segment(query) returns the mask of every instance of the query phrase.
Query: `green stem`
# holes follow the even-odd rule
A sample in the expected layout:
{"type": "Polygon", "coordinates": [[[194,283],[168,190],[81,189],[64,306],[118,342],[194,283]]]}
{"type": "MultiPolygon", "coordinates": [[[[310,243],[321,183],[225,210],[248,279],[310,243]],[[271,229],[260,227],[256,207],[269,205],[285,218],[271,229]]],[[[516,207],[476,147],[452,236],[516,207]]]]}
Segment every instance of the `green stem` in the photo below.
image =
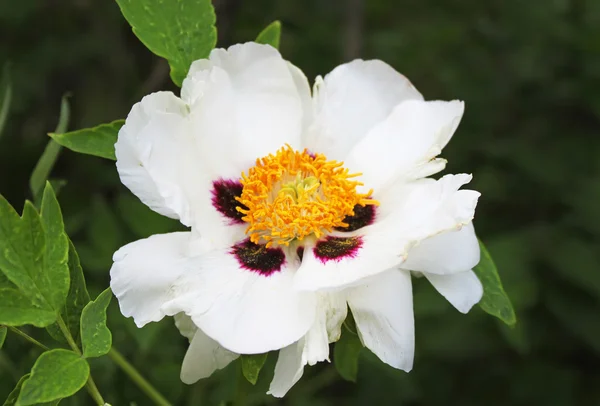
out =
{"type": "Polygon", "coordinates": [[[114,347],[109,351],[108,355],[134,382],[149,398],[153,400],[156,405],[161,406],[172,406],[148,381],[136,370],[134,366],[127,361],[114,347]]]}
{"type": "MultiPolygon", "coordinates": [[[[72,350],[81,356],[82,353],[72,336],[61,315],[59,314],[57,318],[57,323],[72,350]]],[[[87,379],[86,386],[89,393],[94,400],[98,406],[102,406],[106,404],[96,385],[90,373],[88,380],[87,379]]]]}
{"type": "Polygon", "coordinates": [[[59,315],[57,319],[57,323],[60,329],[67,341],[72,350],[78,354],[78,355],[82,355],[81,351],[77,345],[64,321],[60,315],[59,315]]]}
{"type": "Polygon", "coordinates": [[[49,348],[32,337],[17,328],[11,326],[7,326],[9,330],[22,337],[26,340],[41,348],[45,351],[51,350],[49,348]]]}

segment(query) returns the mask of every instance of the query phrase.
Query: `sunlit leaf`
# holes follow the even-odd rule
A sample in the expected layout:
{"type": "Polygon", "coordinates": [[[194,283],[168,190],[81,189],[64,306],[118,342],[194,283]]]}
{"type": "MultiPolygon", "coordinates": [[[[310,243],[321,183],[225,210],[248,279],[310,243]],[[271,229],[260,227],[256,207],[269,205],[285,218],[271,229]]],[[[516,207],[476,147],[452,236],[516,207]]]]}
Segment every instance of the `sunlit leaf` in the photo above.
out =
{"type": "Polygon", "coordinates": [[[17,403],[24,406],[37,404],[41,402],[48,402],[71,396],[84,386],[89,376],[89,366],[86,361],[79,355],[71,351],[60,349],[56,349],[50,351],[44,352],[37,360],[32,369],[30,377],[23,383],[17,403]]]}
{"type": "Polygon", "coordinates": [[[61,134],[55,133],[50,133],[49,136],[59,144],[73,151],[96,156],[116,161],[114,144],[117,141],[119,129],[123,126],[125,120],[117,120],[110,123],[100,125],[92,128],[88,128],[61,134]]]}
{"type": "Polygon", "coordinates": [[[112,292],[109,287],[103,292],[93,301],[86,305],[81,315],[81,338],[83,349],[83,353],[84,357],[98,357],[108,353],[112,345],[112,335],[106,324],[106,311],[112,297],[112,292]]]}
{"type": "Polygon", "coordinates": [[[171,78],[176,85],[181,85],[193,61],[207,57],[216,44],[217,35],[215,26],[216,16],[210,0],[174,0],[170,1],[156,0],[117,0],[123,15],[131,26],[134,33],[149,50],[168,61],[171,68],[171,78]]]}
{"type": "Polygon", "coordinates": [[[510,326],[516,324],[516,316],[510,300],[503,288],[497,269],[489,253],[483,244],[480,241],[481,256],[481,260],[474,270],[483,285],[484,293],[479,305],[485,312],[498,318],[510,326]]]}
{"type": "Polygon", "coordinates": [[[281,22],[276,20],[270,24],[264,29],[260,32],[256,39],[256,43],[266,44],[270,45],[277,49],[279,48],[281,32],[281,22]]]}

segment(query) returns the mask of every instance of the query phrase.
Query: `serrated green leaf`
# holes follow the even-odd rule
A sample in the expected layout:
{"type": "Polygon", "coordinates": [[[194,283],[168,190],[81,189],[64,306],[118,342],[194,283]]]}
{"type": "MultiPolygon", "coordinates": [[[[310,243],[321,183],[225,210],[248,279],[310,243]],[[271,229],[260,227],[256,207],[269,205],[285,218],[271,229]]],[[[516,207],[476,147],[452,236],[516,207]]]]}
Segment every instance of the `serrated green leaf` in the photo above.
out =
{"type": "Polygon", "coordinates": [[[363,346],[357,334],[345,328],[339,340],[335,343],[334,350],[334,362],[336,369],[342,378],[349,381],[356,383],[358,371],[358,360],[363,346]]]}
{"type": "Polygon", "coordinates": [[[74,352],[62,349],[57,349],[45,352],[37,359],[32,369],[30,377],[23,384],[16,404],[25,406],[32,405],[42,402],[48,402],[71,396],[84,386],[89,376],[89,366],[85,359],[74,352]]]}
{"type": "MultiPolygon", "coordinates": [[[[34,169],[30,178],[30,189],[36,203],[39,195],[41,195],[45,182],[46,182],[62,148],[63,147],[51,139],[50,139],[42,155],[38,161],[34,169]]],[[[61,101],[61,108],[59,121],[54,133],[61,134],[67,130],[70,114],[70,109],[66,94],[61,101]]]]}
{"type": "Polygon", "coordinates": [[[51,292],[53,297],[52,304],[55,310],[61,309],[64,305],[69,290],[70,276],[69,278],[68,258],[69,248],[68,239],[64,230],[64,224],[61,210],[55,194],[49,182],[46,183],[43,193],[41,208],[41,220],[45,235],[45,249],[44,264],[45,272],[51,283],[51,292]]]}
{"type": "Polygon", "coordinates": [[[0,81],[0,137],[2,136],[3,130],[7,120],[9,114],[12,97],[12,86],[10,77],[9,67],[7,63],[4,67],[2,77],[0,81]]]}
{"type": "MultiPolygon", "coordinates": [[[[46,252],[44,232],[39,215],[36,210],[30,202],[25,202],[22,218],[18,215],[6,200],[0,195],[0,269],[8,279],[22,292],[22,296],[30,299],[31,306],[23,306],[26,308],[53,311],[54,295],[50,279],[45,271],[44,257],[46,252]]],[[[11,288],[1,290],[0,298],[8,297],[14,299],[15,295],[11,288]]],[[[4,319],[6,315],[0,313],[0,322],[7,324],[4,319]]],[[[15,303],[7,303],[3,300],[0,306],[12,305],[15,303]]],[[[39,320],[32,320],[32,324],[39,326],[39,320]]]]}
{"type": "Polygon", "coordinates": [[[112,160],[116,160],[114,145],[117,140],[119,131],[126,120],[117,120],[110,123],[100,125],[96,127],[78,130],[61,134],[55,133],[50,133],[49,136],[59,144],[73,151],[96,156],[112,160]]]}
{"type": "Polygon", "coordinates": [[[269,354],[265,353],[263,354],[241,355],[242,372],[245,378],[253,385],[255,385],[258,379],[261,370],[269,354]]]}
{"type": "MultiPolygon", "coordinates": [[[[69,253],[68,262],[70,277],[70,286],[65,305],[61,311],[61,315],[74,339],[78,344],[80,341],[80,321],[82,310],[90,301],[90,297],[88,293],[85,280],[79,258],[73,243],[69,239],[69,253]]],[[[54,324],[47,327],[49,334],[58,341],[65,342],[64,336],[57,324],[54,324]]]]}
{"type": "Polygon", "coordinates": [[[281,29],[281,25],[280,21],[276,20],[270,24],[264,29],[260,32],[256,39],[256,43],[266,44],[270,45],[278,50],[280,43],[281,29]]]}
{"type": "Polygon", "coordinates": [[[5,326],[0,326],[0,349],[2,348],[7,334],[7,327],[5,326]]]}
{"type": "Polygon", "coordinates": [[[69,273],[67,263],[67,253],[68,247],[59,205],[51,187],[47,186],[44,192],[41,217],[30,202],[25,203],[23,215],[19,216],[5,199],[0,196],[0,269],[6,278],[0,287],[0,323],[12,325],[32,324],[39,327],[44,327],[55,321],[57,310],[63,307],[69,288],[69,273]]]}
{"type": "Polygon", "coordinates": [[[106,311],[112,297],[112,292],[109,287],[103,292],[93,301],[87,304],[83,310],[81,316],[81,338],[83,349],[83,354],[86,358],[103,356],[110,351],[112,344],[112,335],[106,324],[106,311]]]}
{"type": "Polygon", "coordinates": [[[496,267],[489,253],[481,241],[479,243],[481,251],[481,259],[478,265],[473,269],[483,286],[483,296],[478,305],[486,312],[498,318],[510,326],[516,324],[516,316],[512,304],[503,287],[496,267]]]}
{"type": "Polygon", "coordinates": [[[134,33],[149,50],[168,61],[171,68],[171,78],[176,85],[181,85],[193,61],[207,57],[216,44],[217,35],[215,26],[216,16],[210,0],[174,0],[170,1],[156,0],[117,0],[122,13],[131,26],[134,33]]]}

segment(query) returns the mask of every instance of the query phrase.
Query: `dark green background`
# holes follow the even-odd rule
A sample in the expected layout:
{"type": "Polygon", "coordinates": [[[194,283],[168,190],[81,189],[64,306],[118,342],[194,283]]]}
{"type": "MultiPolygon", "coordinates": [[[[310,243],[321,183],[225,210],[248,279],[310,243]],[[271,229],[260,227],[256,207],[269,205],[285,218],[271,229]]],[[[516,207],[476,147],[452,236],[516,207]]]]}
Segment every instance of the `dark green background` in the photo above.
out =
{"type": "MultiPolygon", "coordinates": [[[[459,314],[423,281],[415,282],[417,352],[414,371],[408,374],[388,368],[364,350],[357,385],[342,381],[331,364],[310,368],[282,403],[320,405],[600,405],[600,71],[600,1],[596,0],[331,0],[223,0],[217,3],[220,47],[251,39],[274,18],[283,21],[281,52],[313,78],[352,57],[381,58],[409,77],[428,99],[464,99],[467,113],[444,156],[449,160],[448,172],[473,172],[473,188],[482,192],[476,219],[477,230],[494,257],[520,320],[511,331],[478,309],[465,316],[459,314]]],[[[71,130],[125,117],[132,104],[151,91],[174,88],[168,77],[168,67],[139,43],[111,0],[0,0],[0,62],[12,62],[14,99],[7,127],[0,139],[0,192],[19,208],[28,196],[28,178],[57,121],[61,95],[70,91],[72,111],[71,130]]],[[[59,195],[69,231],[81,256],[93,297],[107,286],[112,252],[124,243],[156,233],[174,230],[179,226],[146,210],[120,183],[113,162],[63,151],[52,176],[69,182],[59,195]]],[[[236,383],[234,366],[190,388],[179,381],[179,369],[186,346],[169,319],[140,330],[120,315],[114,300],[108,316],[115,344],[175,405],[215,404],[232,398],[236,383]]],[[[107,401],[114,406],[151,403],[107,358],[92,363],[94,377],[107,401]]],[[[21,375],[27,372],[40,352],[10,333],[0,357],[0,399],[4,399],[21,375]]],[[[275,357],[271,356],[253,397],[257,404],[279,402],[263,395],[275,357]]],[[[92,404],[85,391],[62,405],[92,404]]],[[[43,342],[51,343],[44,331],[29,331],[43,342]]]]}

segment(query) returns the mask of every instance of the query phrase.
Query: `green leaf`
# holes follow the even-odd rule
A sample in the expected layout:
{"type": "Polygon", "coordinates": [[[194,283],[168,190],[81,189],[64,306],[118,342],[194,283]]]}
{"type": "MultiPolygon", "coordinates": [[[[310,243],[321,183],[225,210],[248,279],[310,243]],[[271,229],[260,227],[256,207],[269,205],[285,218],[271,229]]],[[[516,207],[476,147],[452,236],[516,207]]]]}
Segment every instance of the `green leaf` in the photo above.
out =
{"type": "Polygon", "coordinates": [[[35,303],[51,309],[51,303],[48,299],[52,296],[50,291],[44,286],[40,288],[37,284],[42,284],[48,280],[44,274],[44,261],[45,247],[44,234],[39,215],[30,202],[25,202],[22,218],[18,215],[6,200],[0,196],[0,254],[0,268],[7,278],[23,291],[27,296],[33,298],[35,303]]]}
{"type": "Polygon", "coordinates": [[[336,369],[342,378],[349,381],[356,382],[357,380],[359,356],[363,346],[357,334],[345,327],[340,339],[336,343],[334,347],[334,362],[336,369]]]}
{"type": "Polygon", "coordinates": [[[0,349],[2,348],[7,334],[7,327],[5,326],[0,326],[0,349]]]}
{"type": "MultiPolygon", "coordinates": [[[[10,394],[2,406],[16,406],[18,397],[21,391],[22,386],[25,381],[29,379],[30,374],[26,374],[19,380],[16,386],[10,394]]],[[[41,403],[37,403],[36,406],[54,406],[59,404],[60,399],[54,401],[41,403]]]]}
{"type": "Polygon", "coordinates": [[[98,357],[108,353],[112,345],[112,335],[106,324],[106,311],[112,297],[112,293],[109,287],[97,297],[95,301],[88,303],[83,310],[81,317],[81,339],[83,347],[83,353],[84,357],[98,357]]]}
{"type": "Polygon", "coordinates": [[[12,87],[10,77],[9,69],[9,65],[7,64],[4,66],[2,78],[0,81],[0,138],[1,136],[9,114],[12,97],[12,87]]]}
{"type": "Polygon", "coordinates": [[[134,33],[148,49],[157,55],[168,60],[171,70],[171,78],[176,85],[181,85],[193,61],[207,57],[216,44],[217,35],[215,26],[216,16],[210,0],[117,0],[122,13],[131,26],[134,33]]]}
{"type": "Polygon", "coordinates": [[[22,218],[18,215],[6,200],[0,195],[0,269],[6,277],[16,287],[3,287],[0,291],[0,323],[14,325],[15,320],[19,320],[41,327],[53,322],[48,316],[48,312],[53,312],[54,289],[51,281],[46,272],[45,261],[45,237],[39,214],[30,202],[26,202],[22,218]],[[37,311],[41,311],[39,319],[34,316],[37,311]],[[11,308],[15,309],[16,314],[11,314],[11,308]],[[25,319],[32,316],[31,320],[25,319]]]}
{"type": "Polygon", "coordinates": [[[45,327],[55,322],[57,313],[46,305],[35,304],[26,296],[16,289],[10,288],[0,288],[0,323],[11,326],[21,326],[27,324],[31,324],[37,327],[45,327]]]}
{"type": "Polygon", "coordinates": [[[0,269],[5,277],[0,287],[0,323],[10,325],[32,324],[39,327],[44,327],[55,321],[57,310],[63,307],[69,288],[69,274],[67,262],[68,245],[59,205],[51,188],[47,185],[42,201],[42,218],[30,202],[26,202],[21,218],[4,198],[0,196],[0,269]]]}
{"type": "MultiPolygon", "coordinates": [[[[61,311],[61,315],[67,326],[72,336],[76,342],[80,343],[80,321],[82,310],[90,301],[90,297],[88,293],[85,280],[79,258],[73,243],[69,239],[69,253],[68,262],[70,277],[70,286],[65,305],[61,311]]],[[[58,341],[65,342],[65,337],[56,323],[47,327],[49,334],[58,341]]]]}
{"type": "Polygon", "coordinates": [[[52,302],[54,309],[59,310],[64,306],[66,298],[68,294],[70,281],[68,263],[69,244],[67,236],[64,230],[64,224],[61,210],[55,194],[49,182],[46,182],[46,187],[44,188],[41,206],[41,220],[45,233],[45,272],[51,284],[51,290],[53,298],[52,302]]]}
{"type": "MultiPolygon", "coordinates": [[[[34,169],[30,178],[30,189],[35,201],[37,202],[39,196],[42,192],[45,183],[48,179],[51,171],[55,163],[62,148],[63,147],[51,139],[50,139],[42,155],[38,161],[34,169]]],[[[66,131],[70,115],[70,107],[67,99],[67,95],[64,95],[61,101],[61,106],[59,122],[54,133],[61,134],[66,131]]]]}
{"type": "Polygon", "coordinates": [[[59,144],[73,151],[96,156],[112,160],[116,160],[114,145],[117,140],[119,130],[123,125],[126,120],[117,120],[107,124],[102,124],[96,127],[69,132],[63,134],[53,133],[48,135],[59,144]]]}
{"type": "Polygon", "coordinates": [[[71,396],[84,386],[89,376],[89,366],[85,359],[71,351],[63,349],[57,349],[45,352],[37,359],[32,369],[30,377],[22,385],[21,392],[16,403],[23,406],[36,404],[42,402],[47,402],[71,396]]]}
{"type": "Polygon", "coordinates": [[[281,32],[281,25],[280,21],[276,20],[270,24],[264,29],[260,32],[256,39],[257,44],[258,43],[271,45],[273,47],[277,49],[279,48],[281,32]]]}
{"type": "Polygon", "coordinates": [[[481,241],[479,243],[481,251],[481,259],[479,263],[474,269],[474,271],[483,285],[483,296],[478,305],[486,312],[498,318],[508,325],[514,325],[516,322],[516,316],[512,304],[503,287],[496,267],[489,253],[481,241]]]}
{"type": "Polygon", "coordinates": [[[255,385],[258,379],[261,370],[267,358],[268,354],[264,353],[265,354],[241,355],[242,371],[245,378],[253,385],[255,385]]]}

